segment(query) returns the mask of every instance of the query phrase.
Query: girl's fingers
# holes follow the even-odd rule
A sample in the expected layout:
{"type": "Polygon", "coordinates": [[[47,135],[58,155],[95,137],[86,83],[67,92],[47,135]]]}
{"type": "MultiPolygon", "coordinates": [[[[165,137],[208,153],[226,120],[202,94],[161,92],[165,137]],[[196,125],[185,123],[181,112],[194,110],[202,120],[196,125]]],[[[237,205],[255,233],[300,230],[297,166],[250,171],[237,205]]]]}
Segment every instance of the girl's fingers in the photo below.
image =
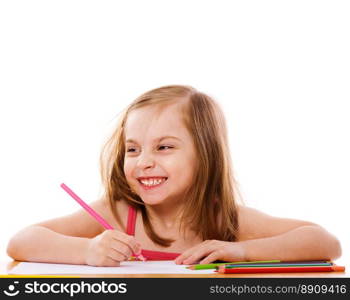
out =
{"type": "Polygon", "coordinates": [[[205,256],[206,256],[216,250],[212,248],[214,247],[210,247],[206,246],[199,249],[193,253],[188,257],[184,260],[183,259],[183,264],[193,264],[198,262],[205,256]]]}
{"type": "Polygon", "coordinates": [[[185,260],[189,257],[198,249],[201,244],[198,245],[189,249],[184,252],[179,256],[175,259],[175,263],[178,264],[182,264],[184,260],[185,260]]]}
{"type": "Polygon", "coordinates": [[[129,246],[122,242],[118,240],[113,239],[110,245],[113,251],[114,250],[119,252],[125,256],[126,260],[130,258],[132,255],[132,251],[129,246]]]}
{"type": "Polygon", "coordinates": [[[188,250],[176,259],[175,263],[180,264],[191,264],[195,262],[212,251],[212,249],[213,245],[211,245],[206,241],[188,250]]]}
{"type": "Polygon", "coordinates": [[[141,253],[141,247],[140,243],[138,243],[134,237],[126,234],[122,232],[115,230],[114,233],[114,239],[122,242],[129,247],[132,253],[139,254],[141,253]]]}
{"type": "Polygon", "coordinates": [[[110,250],[107,255],[107,258],[112,259],[114,261],[119,263],[119,262],[127,260],[127,257],[122,253],[114,249],[110,249],[110,250]]]}
{"type": "Polygon", "coordinates": [[[188,259],[195,253],[199,251],[203,248],[206,249],[211,249],[213,245],[213,241],[209,240],[206,240],[201,243],[187,250],[178,257],[175,259],[175,263],[178,264],[186,263],[184,262],[185,260],[187,265],[187,259],[188,259]]]}
{"type": "Polygon", "coordinates": [[[113,267],[118,267],[120,266],[120,262],[113,259],[109,257],[106,257],[104,260],[102,265],[100,266],[113,267]]]}
{"type": "Polygon", "coordinates": [[[220,242],[221,246],[217,246],[211,249],[214,250],[205,258],[200,261],[200,264],[207,264],[217,260],[228,261],[244,261],[246,260],[244,250],[241,246],[237,245],[237,243],[227,242],[220,242]]]}
{"type": "Polygon", "coordinates": [[[215,251],[211,253],[210,254],[198,263],[203,264],[209,264],[215,261],[220,259],[221,257],[220,258],[220,253],[219,251],[215,251]]]}

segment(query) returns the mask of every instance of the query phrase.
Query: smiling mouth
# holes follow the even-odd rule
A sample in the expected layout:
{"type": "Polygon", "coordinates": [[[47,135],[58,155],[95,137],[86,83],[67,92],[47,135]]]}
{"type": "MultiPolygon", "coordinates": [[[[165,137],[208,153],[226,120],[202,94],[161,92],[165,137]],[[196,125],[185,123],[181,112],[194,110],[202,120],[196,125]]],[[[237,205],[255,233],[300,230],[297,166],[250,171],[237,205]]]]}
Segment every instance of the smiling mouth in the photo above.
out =
{"type": "Polygon", "coordinates": [[[158,178],[142,179],[138,179],[139,183],[145,188],[152,188],[157,187],[163,184],[168,178],[169,177],[156,177],[158,178]]]}

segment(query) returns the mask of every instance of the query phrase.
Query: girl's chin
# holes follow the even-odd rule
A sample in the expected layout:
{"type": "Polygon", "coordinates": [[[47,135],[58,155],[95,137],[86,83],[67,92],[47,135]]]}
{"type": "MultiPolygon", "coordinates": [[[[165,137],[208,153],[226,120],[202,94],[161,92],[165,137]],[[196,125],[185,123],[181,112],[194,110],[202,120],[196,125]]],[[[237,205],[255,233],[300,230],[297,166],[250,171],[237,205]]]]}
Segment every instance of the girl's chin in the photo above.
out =
{"type": "Polygon", "coordinates": [[[149,206],[161,204],[165,202],[165,198],[158,198],[160,197],[155,198],[147,197],[141,197],[145,205],[151,205],[149,206]]]}

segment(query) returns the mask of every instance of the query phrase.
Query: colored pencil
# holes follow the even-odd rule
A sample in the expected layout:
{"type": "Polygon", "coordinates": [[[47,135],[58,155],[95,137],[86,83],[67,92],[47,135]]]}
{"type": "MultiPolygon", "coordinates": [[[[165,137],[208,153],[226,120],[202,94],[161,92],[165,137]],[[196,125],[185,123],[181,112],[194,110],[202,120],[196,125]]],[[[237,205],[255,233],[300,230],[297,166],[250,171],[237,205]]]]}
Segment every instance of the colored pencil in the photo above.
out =
{"type": "Polygon", "coordinates": [[[212,269],[214,269],[222,265],[243,265],[241,264],[248,265],[254,265],[260,263],[280,263],[280,260],[268,260],[264,261],[255,261],[237,262],[231,262],[221,263],[203,264],[198,264],[186,267],[187,268],[193,270],[212,269]]]}
{"type": "MultiPolygon", "coordinates": [[[[113,230],[114,228],[100,215],[94,210],[77,195],[66,185],[63,183],[62,182],[61,187],[75,200],[94,218],[106,229],[109,230],[113,230]]],[[[140,254],[141,255],[136,255],[136,257],[143,261],[147,260],[140,254]]],[[[132,256],[131,260],[133,258],[132,256]]]]}
{"type": "Polygon", "coordinates": [[[246,268],[253,267],[299,267],[316,266],[331,266],[334,264],[330,263],[325,263],[307,264],[301,264],[303,263],[295,264],[287,264],[281,263],[283,264],[265,264],[247,265],[228,265],[224,266],[227,268],[248,267],[246,268]]]}
{"type": "Polygon", "coordinates": [[[225,268],[225,266],[219,266],[218,271],[218,273],[226,274],[243,273],[280,273],[303,272],[344,272],[346,267],[342,266],[338,266],[334,265],[332,266],[317,266],[295,267],[248,267],[244,268],[240,267],[236,268],[225,268]]]}

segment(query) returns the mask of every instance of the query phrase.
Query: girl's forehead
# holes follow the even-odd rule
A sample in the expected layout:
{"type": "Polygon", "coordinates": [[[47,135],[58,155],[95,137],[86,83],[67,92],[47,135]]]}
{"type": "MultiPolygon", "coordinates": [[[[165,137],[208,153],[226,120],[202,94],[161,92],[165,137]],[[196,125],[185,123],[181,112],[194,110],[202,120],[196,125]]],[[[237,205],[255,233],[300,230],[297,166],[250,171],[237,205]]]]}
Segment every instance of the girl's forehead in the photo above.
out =
{"type": "Polygon", "coordinates": [[[151,124],[164,123],[164,125],[171,123],[183,123],[183,114],[181,110],[180,111],[180,106],[176,104],[164,106],[155,105],[151,105],[135,109],[128,113],[126,121],[126,127],[132,127],[135,125],[142,123],[142,126],[146,126],[147,124],[151,124]]]}
{"type": "Polygon", "coordinates": [[[135,109],[130,112],[129,113],[126,120],[124,133],[126,138],[134,138],[163,135],[188,135],[183,119],[183,114],[179,105],[174,104],[161,107],[156,105],[152,106],[147,106],[135,109]]]}

